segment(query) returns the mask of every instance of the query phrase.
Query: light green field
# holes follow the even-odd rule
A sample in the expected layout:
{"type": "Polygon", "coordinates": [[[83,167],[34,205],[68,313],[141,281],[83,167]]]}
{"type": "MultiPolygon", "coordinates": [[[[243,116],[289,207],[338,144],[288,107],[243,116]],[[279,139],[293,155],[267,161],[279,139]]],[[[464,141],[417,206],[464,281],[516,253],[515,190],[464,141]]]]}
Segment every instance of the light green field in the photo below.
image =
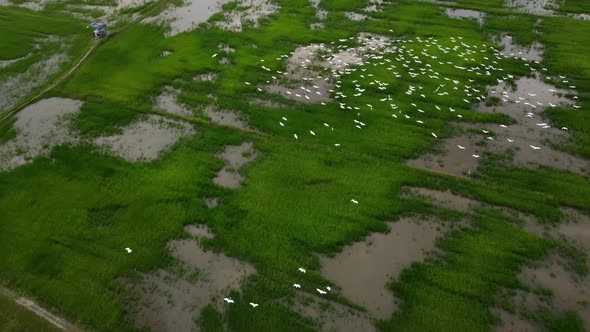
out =
{"type": "MultiPolygon", "coordinates": [[[[137,272],[170,266],[173,260],[165,246],[169,240],[186,236],[183,225],[206,223],[217,236],[205,245],[253,264],[257,271],[233,297],[237,302],[222,314],[209,305],[196,323],[205,331],[218,331],[224,326],[236,331],[311,331],[315,328],[281,301],[296,294],[289,286],[295,278],[313,288],[331,284],[320,275],[318,253],[331,254],[373,232],[387,232],[385,221],[408,215],[435,215],[452,224],[466,217],[475,227],[456,230],[439,242],[441,257],[409,267],[390,287],[402,301],[401,309],[376,325],[383,331],[488,331],[498,320],[489,309],[500,306],[499,289],[523,289],[516,277],[523,265],[554,251],[575,262],[579,274],[587,273],[585,262],[557,242],[522,231],[517,220],[500,211],[499,206],[532,215],[545,224],[559,224],[562,205],[590,213],[590,182],[587,176],[551,169],[507,166],[490,156],[470,179],[432,173],[406,165],[404,161],[438,148],[433,132],[441,138],[452,136],[456,117],[450,113],[430,113],[424,127],[409,121],[392,121],[390,110],[379,108],[362,115],[370,130],[350,129],[355,114],[339,110],[337,101],[322,105],[303,104],[254,90],[272,75],[260,68],[262,58],[272,71],[284,70],[284,63],[274,59],[302,45],[330,42],[368,32],[409,40],[405,47],[419,47],[416,37],[438,39],[441,45],[451,45],[450,37],[462,37],[463,43],[492,46],[486,35],[507,32],[515,36],[515,42],[527,45],[538,39],[546,45],[544,65],[551,74],[566,74],[576,86],[583,108],[573,114],[571,109],[557,108],[546,114],[558,126],[568,126],[574,139],[562,149],[590,159],[590,122],[586,105],[590,100],[590,23],[564,17],[544,18],[539,35],[532,31],[536,17],[492,9],[487,22],[482,28],[473,20],[449,19],[439,5],[403,0],[387,4],[382,12],[370,13],[372,19],[353,23],[342,12],[364,7],[365,1],[325,0],[319,5],[331,11],[322,30],[310,30],[309,24],[318,20],[306,0],[280,0],[281,11],[262,21],[261,26],[238,33],[203,27],[165,39],[163,27],[134,23],[106,39],[78,69],[50,94],[86,100],[73,125],[84,138],[116,133],[143,114],[153,112],[151,101],[166,84],[181,89],[180,100],[195,108],[214,103],[208,94],[216,95],[218,107],[239,111],[259,133],[251,133],[211,124],[202,114],[189,118],[199,134],[177,144],[154,163],[132,163],[103,154],[91,146],[60,146],[51,155],[9,172],[0,172],[0,278],[80,325],[96,331],[134,331],[126,316],[125,290],[120,282],[122,276],[137,281],[137,272]],[[224,163],[215,154],[244,140],[253,141],[261,157],[241,170],[247,176],[243,186],[232,191],[216,186],[211,180],[224,163]],[[401,197],[406,185],[447,190],[494,206],[468,214],[439,208],[422,199],[401,197]],[[222,65],[213,57],[220,42],[230,45],[236,51],[227,55],[232,65],[222,65]],[[284,108],[259,106],[248,102],[255,97],[283,102],[284,108]],[[206,71],[218,74],[215,82],[196,82],[191,78],[206,71]],[[208,210],[201,197],[220,197],[224,204],[208,210]],[[261,305],[254,311],[242,299],[256,298],[261,305]],[[283,116],[288,118],[289,130],[277,125],[283,116]],[[339,130],[325,134],[324,121],[339,130]],[[310,271],[303,276],[296,270],[303,265],[310,271]],[[124,247],[133,247],[134,255],[126,255],[124,247]],[[353,197],[362,202],[358,205],[350,204],[353,197]],[[162,58],[164,50],[173,52],[162,58]]],[[[0,22],[20,22],[12,28],[23,37],[0,33],[0,45],[18,45],[8,49],[0,48],[0,59],[16,57],[29,52],[37,23],[23,20],[33,12],[0,7],[0,22]]],[[[477,113],[454,92],[433,99],[436,106],[456,108],[466,123],[507,124],[514,120],[499,114],[477,113]]],[[[440,82],[405,76],[391,83],[391,96],[401,108],[420,100],[404,93],[409,83],[433,90],[440,82]]],[[[444,76],[465,80],[482,89],[503,75],[496,73],[486,77],[440,65],[436,60],[431,65],[444,76]]],[[[52,34],[74,35],[78,26],[56,14],[44,19],[52,34]]],[[[544,321],[546,329],[578,328],[576,313],[544,321]]],[[[517,77],[529,74],[518,60],[501,59],[498,65],[517,77]]],[[[343,94],[352,95],[359,72],[341,78],[343,94]]],[[[486,9],[501,5],[503,1],[465,1],[458,5],[486,9]]],[[[382,94],[369,91],[353,103],[377,105],[382,94]]],[[[385,81],[392,79],[380,68],[368,68],[363,74],[385,81]]],[[[13,136],[11,122],[0,125],[0,143],[13,136]]],[[[330,293],[328,299],[354,306],[348,299],[330,293]]],[[[433,51],[440,61],[457,60],[441,52],[433,51]]],[[[477,61],[490,54],[474,54],[477,61]]]]}

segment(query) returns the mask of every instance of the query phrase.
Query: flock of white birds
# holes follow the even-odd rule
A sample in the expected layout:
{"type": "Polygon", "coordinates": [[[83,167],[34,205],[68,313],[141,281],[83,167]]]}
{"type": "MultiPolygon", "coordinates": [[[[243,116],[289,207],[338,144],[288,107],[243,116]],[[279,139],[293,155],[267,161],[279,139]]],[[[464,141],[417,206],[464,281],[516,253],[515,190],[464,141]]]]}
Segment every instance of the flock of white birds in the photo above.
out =
{"type": "MultiPolygon", "coordinates": [[[[431,112],[449,112],[458,120],[462,119],[462,113],[471,108],[472,104],[484,102],[489,95],[497,94],[496,90],[479,87],[477,81],[468,77],[495,76],[498,84],[507,84],[515,80],[515,76],[505,71],[500,64],[506,57],[519,59],[532,75],[544,76],[548,80],[568,86],[573,91],[576,87],[570,84],[565,76],[552,77],[542,74],[548,70],[538,61],[531,61],[514,54],[504,55],[501,50],[488,43],[467,44],[462,37],[451,37],[442,41],[435,37],[391,40],[387,37],[362,35],[332,43],[308,46],[308,58],[299,59],[299,70],[309,75],[302,78],[299,94],[285,89],[285,97],[309,101],[310,95],[326,93],[320,86],[314,83],[319,80],[333,83],[333,88],[327,91],[342,111],[354,112],[355,118],[349,130],[364,130],[368,125],[360,119],[362,112],[385,111],[396,121],[412,121],[421,126],[425,125],[431,112]],[[350,81],[354,86],[354,93],[347,96],[342,88],[343,77],[354,74],[357,78],[350,81]],[[403,92],[411,102],[403,104],[392,97],[399,91],[399,84],[393,87],[393,82],[407,84],[403,92]],[[373,73],[376,68],[380,73],[389,71],[388,80],[376,79],[373,73]],[[358,101],[366,92],[374,96],[374,104],[358,101]],[[315,75],[311,68],[319,65],[324,67],[323,75],[315,75]],[[443,96],[453,96],[452,106],[444,105],[443,96]],[[437,83],[423,87],[424,78],[437,83]]],[[[547,104],[534,100],[536,94],[528,93],[530,98],[514,97],[504,90],[499,98],[504,102],[527,105],[530,109],[524,116],[531,118],[544,108],[559,106],[551,103],[547,104]]],[[[272,70],[262,63],[261,68],[271,74],[271,80],[266,81],[267,85],[291,78],[294,72],[272,70]]],[[[292,136],[298,141],[300,133],[308,131],[311,136],[317,136],[313,130],[300,128],[292,136]]],[[[283,115],[277,124],[281,127],[288,129],[288,119],[283,115]]],[[[293,52],[279,56],[276,60],[281,62],[294,56],[293,52]]],[[[332,290],[329,286],[324,289],[316,288],[317,293],[324,295],[332,290]]],[[[322,121],[323,126],[334,132],[334,126],[322,121]]],[[[536,125],[544,129],[552,127],[544,122],[536,125]]],[[[302,289],[301,283],[293,283],[293,288],[302,289]]],[[[541,147],[530,144],[531,149],[540,151],[541,147]]],[[[351,204],[359,204],[358,199],[352,198],[351,204]]],[[[507,138],[507,144],[514,142],[514,138],[507,138]]],[[[438,140],[438,135],[432,131],[431,136],[438,140]]],[[[560,93],[555,89],[548,89],[552,93],[560,93]]],[[[480,158],[479,154],[472,154],[472,158],[480,158]]],[[[306,273],[305,268],[299,268],[300,273],[306,273]]],[[[465,150],[465,146],[457,145],[458,149],[465,150]]],[[[482,129],[482,134],[489,134],[488,130],[482,129]]],[[[581,105],[572,105],[574,109],[579,109],[581,105]]],[[[486,140],[494,140],[493,136],[487,136],[486,140]]],[[[572,99],[577,103],[578,97],[574,95],[572,99]]],[[[260,92],[265,91],[260,87],[255,88],[260,92]]],[[[321,102],[321,106],[327,106],[326,102],[321,102]]],[[[246,85],[254,87],[249,81],[246,85]]],[[[338,148],[341,143],[334,143],[338,148]]],[[[504,129],[508,126],[498,125],[504,129]]]]}
{"type": "MultiPolygon", "coordinates": [[[[323,65],[326,75],[303,77],[299,94],[287,90],[286,94],[296,99],[309,100],[311,94],[329,93],[341,110],[354,112],[356,118],[351,125],[351,130],[364,130],[368,125],[359,119],[363,112],[386,110],[393,120],[414,122],[421,126],[425,125],[431,112],[451,112],[457,120],[462,118],[462,112],[469,109],[472,104],[485,101],[488,93],[496,95],[496,91],[479,87],[476,81],[467,77],[480,76],[499,76],[496,80],[500,84],[513,80],[514,76],[505,72],[499,62],[508,57],[518,58],[518,55],[504,55],[499,49],[487,43],[466,44],[463,37],[450,37],[443,42],[435,37],[391,40],[387,37],[360,35],[326,45],[322,44],[309,47],[308,58],[302,59],[299,65],[301,71],[312,73],[311,66],[323,65]],[[389,85],[393,82],[407,84],[403,91],[411,102],[404,105],[391,97],[399,91],[399,84],[394,88],[389,85]],[[351,81],[354,86],[354,93],[347,96],[342,88],[342,77],[355,74],[359,77],[351,81]],[[334,87],[326,92],[318,85],[312,83],[318,80],[331,82],[334,87]],[[374,104],[359,102],[358,98],[369,92],[374,96],[374,104]],[[376,69],[381,73],[388,72],[388,80],[378,79],[370,72],[376,69]],[[453,106],[442,106],[444,96],[453,96],[453,106]],[[424,78],[437,83],[424,88],[422,83],[424,78]]],[[[522,97],[513,98],[505,91],[500,95],[503,102],[522,103],[531,109],[525,116],[534,118],[537,110],[558,105],[526,101],[522,97]]],[[[276,74],[264,64],[260,67],[266,72],[270,72],[273,81],[280,82],[281,78],[289,79],[292,73],[276,70],[276,74]]],[[[521,57],[524,65],[533,73],[542,73],[548,70],[537,61],[530,62],[521,57]]],[[[544,78],[565,84],[569,83],[565,76],[544,78]]],[[[288,117],[282,116],[278,122],[279,126],[288,129],[288,117]]],[[[316,293],[324,295],[332,290],[327,285],[325,289],[315,288],[316,293]]],[[[292,53],[279,56],[276,60],[281,62],[292,57],[292,53]]],[[[224,302],[228,304],[236,303],[231,297],[223,297],[224,302]]],[[[243,82],[263,93],[263,88],[253,86],[251,82],[243,82]]],[[[323,121],[323,126],[334,132],[334,127],[323,121]]],[[[302,129],[312,136],[324,134],[302,129]]],[[[539,123],[540,128],[551,128],[547,123],[539,123]]],[[[302,289],[301,283],[293,283],[292,287],[302,289]]],[[[294,132],[293,137],[298,141],[300,132],[294,132]]],[[[248,302],[253,309],[257,307],[258,303],[248,302]]],[[[359,204],[358,199],[352,198],[351,204],[359,204]]],[[[541,150],[539,146],[529,145],[534,150],[541,150]]],[[[431,136],[438,140],[438,135],[432,131],[431,136]]],[[[458,149],[465,150],[465,146],[457,145],[458,149]]],[[[133,251],[129,248],[125,248],[128,254],[133,251]]],[[[297,271],[307,273],[302,267],[297,271]]],[[[488,136],[487,140],[494,140],[493,136],[488,136]]],[[[479,158],[479,154],[473,154],[473,158],[479,158]]],[[[507,143],[515,141],[508,137],[507,143]]],[[[548,92],[557,93],[554,88],[548,92]]],[[[576,110],[581,105],[573,105],[576,110]]],[[[569,89],[577,88],[570,84],[569,89]]],[[[341,143],[334,143],[338,148],[341,143]]],[[[320,104],[326,106],[326,102],[320,104]]]]}

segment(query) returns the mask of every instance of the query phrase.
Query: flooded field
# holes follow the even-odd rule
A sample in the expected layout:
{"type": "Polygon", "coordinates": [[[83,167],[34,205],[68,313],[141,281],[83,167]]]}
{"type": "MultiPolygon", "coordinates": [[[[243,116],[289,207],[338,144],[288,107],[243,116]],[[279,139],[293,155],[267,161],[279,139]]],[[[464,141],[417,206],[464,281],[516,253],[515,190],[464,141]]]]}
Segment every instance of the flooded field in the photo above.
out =
{"type": "Polygon", "coordinates": [[[146,20],[146,22],[155,22],[168,24],[167,25],[171,28],[167,35],[170,37],[180,33],[189,31],[194,29],[201,23],[206,22],[208,18],[215,13],[221,11],[221,5],[230,1],[220,0],[188,0],[179,6],[171,6],[163,12],[157,17],[146,20]]]}
{"type": "Polygon", "coordinates": [[[214,183],[226,188],[236,188],[240,186],[245,177],[239,173],[239,169],[245,164],[254,160],[257,154],[253,147],[252,142],[245,142],[235,146],[227,146],[220,156],[224,160],[226,161],[226,165],[222,168],[214,179],[213,178],[214,183]]]}
{"type": "Polygon", "coordinates": [[[0,112],[9,109],[43,87],[40,100],[0,121],[0,274],[15,291],[93,331],[196,331],[203,330],[376,332],[381,331],[542,331],[569,310],[575,310],[589,330],[590,277],[579,273],[590,249],[588,109],[590,28],[584,18],[585,4],[559,3],[549,0],[478,1],[218,0],[159,2],[144,0],[41,2],[19,3],[42,11],[0,6],[0,30],[23,24],[1,38],[9,41],[0,47],[0,112]],[[107,21],[110,33],[104,38],[91,39],[85,25],[94,20],[107,21]],[[544,308],[547,320],[531,315],[544,308]],[[64,143],[76,147],[53,150],[64,143]]]}
{"type": "Polygon", "coordinates": [[[259,24],[259,20],[264,17],[267,17],[279,11],[279,6],[276,2],[268,0],[240,0],[239,3],[242,8],[235,8],[229,11],[224,11],[224,17],[222,20],[215,22],[216,26],[226,30],[237,32],[242,31],[244,25],[248,24],[258,28],[259,24]]]}
{"type": "Polygon", "coordinates": [[[461,9],[447,8],[445,12],[449,17],[457,19],[472,19],[476,20],[479,24],[481,26],[484,24],[485,20],[485,13],[480,11],[464,9],[461,9]]]}
{"type": "Polygon", "coordinates": [[[176,120],[173,120],[156,115],[150,115],[145,119],[123,128],[123,133],[111,136],[99,137],[94,140],[94,144],[106,149],[115,155],[132,162],[141,161],[147,161],[156,159],[166,150],[180,139],[188,137],[194,134],[194,129],[190,124],[176,120]]]}
{"type": "Polygon", "coordinates": [[[20,100],[34,89],[45,83],[53,75],[57,72],[64,63],[68,61],[68,56],[61,54],[54,54],[30,66],[26,71],[10,76],[4,80],[0,80],[0,104],[0,113],[9,109],[17,104],[20,100]]]}
{"type": "Polygon", "coordinates": [[[238,114],[234,112],[222,110],[217,110],[212,106],[207,106],[204,111],[205,115],[210,118],[213,123],[220,125],[232,127],[244,130],[252,130],[248,126],[247,122],[243,121],[238,114]]]}
{"type": "Polygon", "coordinates": [[[70,130],[70,116],[79,111],[82,104],[82,101],[53,97],[55,98],[44,99],[28,106],[21,111],[16,116],[16,122],[12,125],[16,132],[16,136],[0,146],[0,170],[8,170],[23,165],[32,161],[35,157],[48,155],[52,148],[58,145],[72,143],[77,143],[78,139],[76,135],[70,130]]]}
{"type": "Polygon", "coordinates": [[[563,97],[573,91],[557,89],[553,86],[544,82],[538,78],[527,77],[516,80],[516,91],[504,83],[488,88],[491,96],[497,98],[499,104],[487,106],[483,101],[477,108],[478,112],[504,113],[517,121],[513,125],[476,125],[464,124],[458,125],[463,135],[443,140],[441,147],[442,153],[430,153],[417,159],[408,161],[411,165],[439,172],[461,176],[468,176],[477,168],[478,160],[487,151],[498,153],[508,153],[513,163],[523,166],[534,167],[539,164],[583,174],[590,169],[590,162],[582,158],[554,149],[552,144],[558,144],[567,142],[569,138],[568,128],[559,128],[553,127],[540,115],[544,109],[559,106],[570,106],[574,104],[573,100],[563,97]],[[493,138],[485,133],[494,132],[493,138]],[[483,139],[485,145],[480,143],[483,139]]]}
{"type": "Polygon", "coordinates": [[[139,297],[139,301],[132,303],[130,314],[137,326],[149,329],[156,332],[179,331],[193,331],[195,327],[194,320],[198,318],[202,308],[211,303],[219,310],[223,310],[223,303],[222,298],[229,295],[230,290],[239,290],[240,284],[244,279],[256,272],[252,266],[221,254],[203,250],[197,242],[203,238],[210,238],[214,235],[204,226],[187,226],[186,229],[194,238],[182,240],[175,240],[169,243],[168,247],[172,254],[182,265],[185,273],[181,275],[177,273],[161,269],[155,272],[142,275],[142,280],[139,284],[132,286],[134,293],[139,297]]]}
{"type": "Polygon", "coordinates": [[[176,115],[185,116],[192,116],[192,111],[183,105],[179,104],[176,99],[177,94],[178,95],[179,91],[170,88],[166,88],[158,97],[156,101],[155,107],[157,108],[176,115]]]}
{"type": "Polygon", "coordinates": [[[500,38],[499,44],[504,47],[502,52],[505,56],[519,58],[523,60],[532,61],[543,61],[543,45],[536,40],[531,46],[527,47],[517,45],[513,43],[513,39],[510,35],[505,35],[500,38]]]}
{"type": "MultiPolygon", "coordinates": [[[[543,261],[537,266],[523,269],[518,278],[530,287],[542,287],[551,291],[552,295],[548,303],[538,302],[540,300],[529,299],[525,304],[525,308],[529,308],[539,306],[547,306],[553,311],[559,314],[562,314],[570,310],[579,312],[586,330],[590,329],[590,308],[586,304],[590,296],[590,277],[586,276],[581,278],[570,271],[566,271],[560,257],[550,256],[543,261]]],[[[527,297],[535,297],[532,293],[527,297]]]]}
{"type": "Polygon", "coordinates": [[[390,232],[386,234],[375,233],[368,236],[364,241],[355,243],[346,247],[334,257],[321,257],[321,274],[336,284],[342,294],[357,304],[361,305],[367,309],[371,315],[379,319],[387,318],[397,307],[397,303],[392,292],[387,287],[390,281],[397,279],[402,271],[413,263],[422,261],[430,251],[435,250],[435,240],[445,232],[446,226],[431,220],[402,219],[398,221],[389,223],[390,232]]]}
{"type": "Polygon", "coordinates": [[[290,307],[298,313],[312,319],[316,328],[320,331],[325,332],[355,332],[360,331],[373,332],[377,330],[373,323],[373,319],[368,314],[325,299],[314,295],[299,295],[295,297],[294,303],[290,307]]]}

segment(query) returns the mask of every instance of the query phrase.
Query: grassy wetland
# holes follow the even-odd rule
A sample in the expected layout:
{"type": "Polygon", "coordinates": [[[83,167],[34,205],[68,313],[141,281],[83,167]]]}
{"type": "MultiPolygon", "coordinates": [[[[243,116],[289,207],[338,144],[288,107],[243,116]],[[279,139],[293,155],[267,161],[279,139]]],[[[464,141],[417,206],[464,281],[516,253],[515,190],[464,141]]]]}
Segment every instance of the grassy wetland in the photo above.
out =
{"type": "Polygon", "coordinates": [[[589,251],[590,203],[590,57],[590,11],[584,1],[549,2],[542,8],[530,1],[422,1],[292,0],[215,2],[69,1],[0,1],[0,285],[19,295],[0,297],[0,331],[59,330],[14,301],[17,296],[29,299],[70,323],[64,329],[98,331],[520,331],[582,331],[590,329],[589,251]],[[430,248],[428,252],[377,262],[387,274],[380,289],[395,300],[386,315],[344,294],[362,294],[363,283],[344,286],[322,274],[322,260],[345,275],[359,272],[337,253],[358,248],[381,248],[372,235],[390,232],[408,241],[408,253],[430,248]],[[85,25],[97,18],[109,23],[109,36],[94,41],[85,25]],[[423,238],[395,226],[403,222],[429,226],[434,235],[423,238]]]}

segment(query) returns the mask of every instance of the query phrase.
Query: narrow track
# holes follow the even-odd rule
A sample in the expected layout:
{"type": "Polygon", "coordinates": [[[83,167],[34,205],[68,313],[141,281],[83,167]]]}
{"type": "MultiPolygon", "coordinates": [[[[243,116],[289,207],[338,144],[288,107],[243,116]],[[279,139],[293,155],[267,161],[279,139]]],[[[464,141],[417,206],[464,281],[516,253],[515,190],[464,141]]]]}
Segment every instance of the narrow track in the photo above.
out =
{"type": "Polygon", "coordinates": [[[10,290],[0,286],[0,294],[7,297],[11,299],[16,303],[34,313],[59,329],[69,332],[78,332],[83,330],[78,328],[73,324],[69,322],[65,319],[54,314],[43,308],[37,304],[33,301],[25,297],[19,295],[10,290]]]}

